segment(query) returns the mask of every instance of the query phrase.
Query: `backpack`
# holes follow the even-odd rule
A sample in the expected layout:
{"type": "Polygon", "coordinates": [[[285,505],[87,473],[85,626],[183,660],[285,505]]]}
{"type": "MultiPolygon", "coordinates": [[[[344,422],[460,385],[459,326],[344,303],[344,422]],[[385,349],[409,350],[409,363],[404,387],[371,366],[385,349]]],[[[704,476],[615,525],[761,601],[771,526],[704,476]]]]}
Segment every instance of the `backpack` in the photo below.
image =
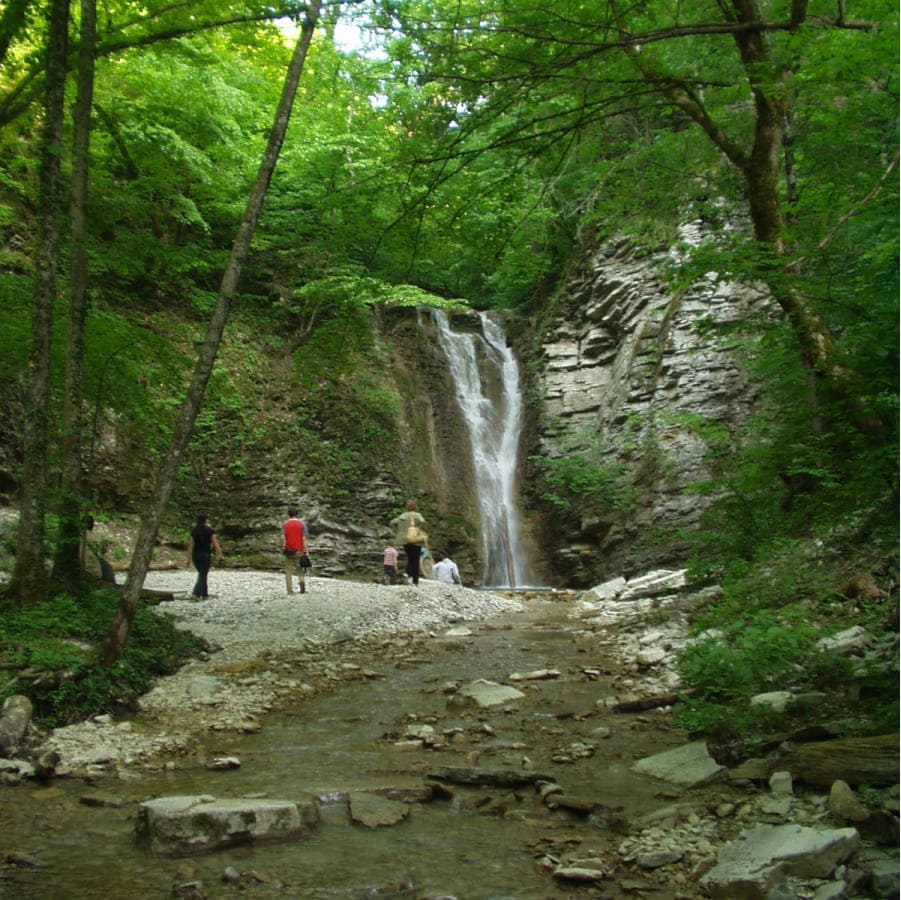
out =
{"type": "Polygon", "coordinates": [[[410,544],[425,544],[427,537],[427,533],[420,528],[417,524],[412,524],[406,529],[405,539],[405,543],[410,544]]]}

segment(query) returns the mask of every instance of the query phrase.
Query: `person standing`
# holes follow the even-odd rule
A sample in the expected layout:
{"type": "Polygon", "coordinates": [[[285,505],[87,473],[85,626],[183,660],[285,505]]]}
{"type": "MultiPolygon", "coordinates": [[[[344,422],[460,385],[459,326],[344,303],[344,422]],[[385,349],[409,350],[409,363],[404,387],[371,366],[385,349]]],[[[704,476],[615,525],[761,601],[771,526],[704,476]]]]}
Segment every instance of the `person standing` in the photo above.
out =
{"type": "Polygon", "coordinates": [[[306,529],[304,524],[298,517],[298,509],[292,506],[288,510],[288,518],[282,526],[282,551],[284,558],[284,567],[287,593],[294,594],[293,577],[297,576],[301,595],[306,592],[305,575],[309,559],[306,549],[306,529]]]}
{"type": "Polygon", "coordinates": [[[415,500],[407,499],[405,512],[391,520],[390,524],[395,530],[395,537],[398,544],[402,544],[406,558],[406,573],[414,585],[418,585],[420,576],[420,563],[422,546],[427,542],[426,523],[424,517],[418,512],[415,500]]]}
{"type": "Polygon", "coordinates": [[[395,585],[397,580],[397,572],[398,550],[392,545],[385,548],[383,555],[383,582],[391,585],[395,585]]]}
{"type": "Polygon", "coordinates": [[[223,561],[223,554],[213,529],[209,526],[207,513],[198,513],[194,527],[190,533],[188,548],[189,564],[193,563],[197,571],[197,579],[192,592],[192,600],[200,600],[209,598],[208,585],[208,575],[212,562],[212,555],[214,551],[219,562],[223,561]]]}
{"type": "Polygon", "coordinates": [[[432,568],[432,577],[436,580],[443,583],[461,585],[462,583],[457,565],[449,556],[439,555],[439,559],[432,568]]]}
{"type": "Polygon", "coordinates": [[[420,552],[420,575],[422,578],[431,579],[434,561],[427,544],[422,544],[420,552]]]}

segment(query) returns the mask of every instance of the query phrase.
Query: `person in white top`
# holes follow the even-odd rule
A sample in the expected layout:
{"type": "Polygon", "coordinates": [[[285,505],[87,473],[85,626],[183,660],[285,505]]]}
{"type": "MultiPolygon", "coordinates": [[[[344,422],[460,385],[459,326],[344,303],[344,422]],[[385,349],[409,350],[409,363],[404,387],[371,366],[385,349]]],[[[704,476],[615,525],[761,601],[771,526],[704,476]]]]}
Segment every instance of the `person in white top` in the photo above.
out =
{"type": "Polygon", "coordinates": [[[442,555],[432,569],[432,579],[441,582],[449,584],[462,584],[458,568],[456,564],[450,557],[442,555]]]}

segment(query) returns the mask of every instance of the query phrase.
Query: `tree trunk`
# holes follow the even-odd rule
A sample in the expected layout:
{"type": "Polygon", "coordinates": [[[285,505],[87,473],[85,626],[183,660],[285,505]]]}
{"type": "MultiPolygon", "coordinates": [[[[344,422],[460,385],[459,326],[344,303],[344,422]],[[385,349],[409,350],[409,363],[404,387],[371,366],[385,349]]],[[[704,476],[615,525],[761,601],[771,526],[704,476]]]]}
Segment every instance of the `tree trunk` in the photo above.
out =
{"type": "Polygon", "coordinates": [[[285,136],[306,56],[318,18],[321,0],[311,0],[288,70],[281,97],[260,168],[254,184],[224,272],[217,300],[189,389],[181,408],[167,455],[157,470],[152,508],[144,518],[136,540],[125,588],[114,619],[104,639],[100,652],[101,662],[109,667],[123,655],[137,608],[141,590],[151,558],[158,530],[198,414],[218,350],[228,313],[230,302],[236,288],[285,136]]]}
{"type": "Polygon", "coordinates": [[[45,119],[42,140],[38,211],[39,232],[32,306],[32,336],[29,358],[26,409],[23,424],[22,444],[24,460],[21,473],[19,503],[20,514],[15,565],[8,594],[19,604],[40,601],[47,582],[44,561],[45,516],[47,489],[47,456],[50,386],[51,338],[59,249],[61,194],[61,148],[63,127],[69,14],[69,0],[52,0],[50,5],[46,63],[45,119]]]}
{"type": "Polygon", "coordinates": [[[94,49],[96,37],[96,0],[81,0],[81,16],[77,96],[73,116],[73,155],[70,209],[73,247],[61,446],[61,481],[59,493],[59,532],[54,561],[54,581],[69,589],[76,589],[81,580],[82,568],[79,550],[83,528],[84,506],[82,468],[85,325],[87,306],[88,258],[86,247],[87,231],[88,164],[94,80],[94,49]]]}

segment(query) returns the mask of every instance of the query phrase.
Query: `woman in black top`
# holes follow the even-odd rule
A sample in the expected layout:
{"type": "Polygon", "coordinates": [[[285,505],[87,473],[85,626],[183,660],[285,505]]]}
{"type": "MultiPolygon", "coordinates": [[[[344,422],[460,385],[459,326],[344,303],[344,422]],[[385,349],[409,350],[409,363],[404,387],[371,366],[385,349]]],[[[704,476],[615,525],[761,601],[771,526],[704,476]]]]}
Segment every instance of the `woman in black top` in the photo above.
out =
{"type": "Polygon", "coordinates": [[[198,576],[192,594],[192,600],[208,599],[207,577],[212,561],[212,552],[216,553],[218,561],[222,563],[223,555],[213,529],[208,524],[208,516],[201,512],[197,517],[196,523],[190,534],[188,546],[189,560],[197,568],[198,576]]]}

